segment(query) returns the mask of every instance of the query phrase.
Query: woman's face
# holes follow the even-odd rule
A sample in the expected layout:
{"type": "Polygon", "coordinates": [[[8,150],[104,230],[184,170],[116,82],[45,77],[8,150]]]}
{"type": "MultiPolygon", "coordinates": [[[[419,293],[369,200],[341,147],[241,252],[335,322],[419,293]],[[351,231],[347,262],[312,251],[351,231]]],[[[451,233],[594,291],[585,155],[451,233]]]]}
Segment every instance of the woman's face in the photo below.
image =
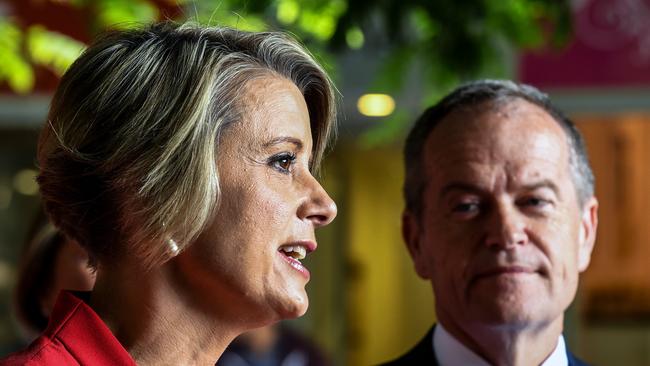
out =
{"type": "Polygon", "coordinates": [[[183,287],[204,306],[226,316],[235,317],[239,320],[261,324],[276,320],[300,316],[307,310],[308,302],[305,286],[309,279],[309,272],[300,262],[303,256],[316,248],[314,229],[331,223],[336,215],[336,205],[309,171],[312,143],[308,110],[302,94],[292,82],[278,77],[269,76],[252,80],[247,86],[243,102],[247,109],[242,120],[228,128],[221,136],[217,160],[222,200],[215,216],[195,242],[176,258],[183,281],[183,287]]]}

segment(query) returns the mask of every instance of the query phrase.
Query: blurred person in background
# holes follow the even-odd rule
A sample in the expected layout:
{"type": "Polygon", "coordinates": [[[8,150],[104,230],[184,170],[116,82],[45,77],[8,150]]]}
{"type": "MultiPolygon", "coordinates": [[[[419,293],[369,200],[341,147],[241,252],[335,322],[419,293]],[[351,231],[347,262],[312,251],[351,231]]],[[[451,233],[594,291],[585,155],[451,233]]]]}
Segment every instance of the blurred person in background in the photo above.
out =
{"type": "Polygon", "coordinates": [[[144,28],[108,33],[92,44],[66,72],[55,94],[38,146],[39,184],[48,215],[57,228],[84,247],[98,273],[93,291],[82,295],[63,291],[55,304],[47,330],[26,349],[0,361],[2,365],[41,365],[64,364],[97,365],[213,365],[227,346],[239,333],[306,313],[308,302],[305,286],[311,276],[300,260],[316,248],[314,230],[332,222],[337,208],[315,177],[335,121],[335,98],[329,77],[303,48],[282,33],[252,33],[229,29],[159,23],[144,28]]]}
{"type": "Polygon", "coordinates": [[[584,365],[567,350],[562,336],[564,313],[575,297],[579,274],[588,267],[596,235],[598,202],[594,196],[594,180],[583,139],[573,123],[551,104],[547,96],[532,87],[507,81],[483,80],[460,86],[420,117],[407,138],[405,148],[406,180],[404,187],[406,206],[403,216],[403,235],[418,275],[432,283],[438,324],[410,352],[387,365],[439,364],[444,366],[455,365],[584,365]]]}
{"type": "Polygon", "coordinates": [[[63,234],[48,222],[44,213],[39,210],[39,214],[24,246],[20,257],[15,295],[15,307],[18,318],[23,326],[32,334],[39,334],[44,331],[60,290],[89,291],[93,288],[96,274],[90,265],[87,252],[74,241],[65,238],[63,234]]]}
{"type": "Polygon", "coordinates": [[[312,342],[304,336],[286,326],[279,324],[272,325],[252,330],[237,337],[228,347],[217,363],[217,366],[325,366],[330,364],[322,351],[312,342]]]}

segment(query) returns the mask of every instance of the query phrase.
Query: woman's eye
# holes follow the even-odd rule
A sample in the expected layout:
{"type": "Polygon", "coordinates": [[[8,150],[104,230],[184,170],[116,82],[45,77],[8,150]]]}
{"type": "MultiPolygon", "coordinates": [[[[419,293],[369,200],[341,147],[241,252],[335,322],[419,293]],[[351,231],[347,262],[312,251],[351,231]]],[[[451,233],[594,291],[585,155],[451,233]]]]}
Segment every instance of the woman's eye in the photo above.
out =
{"type": "Polygon", "coordinates": [[[275,156],[270,159],[269,164],[277,170],[283,173],[289,173],[292,165],[293,165],[296,159],[295,154],[281,154],[276,156],[275,156]]]}
{"type": "Polygon", "coordinates": [[[288,158],[283,158],[278,161],[278,166],[283,169],[286,170],[287,170],[290,168],[291,164],[291,160],[288,158]]]}

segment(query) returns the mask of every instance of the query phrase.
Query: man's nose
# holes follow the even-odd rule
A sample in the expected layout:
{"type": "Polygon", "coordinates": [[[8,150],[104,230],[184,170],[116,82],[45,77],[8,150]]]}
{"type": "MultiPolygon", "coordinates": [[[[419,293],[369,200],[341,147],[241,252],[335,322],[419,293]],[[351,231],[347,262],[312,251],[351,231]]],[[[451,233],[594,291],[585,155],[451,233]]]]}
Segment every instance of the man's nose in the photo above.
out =
{"type": "Polygon", "coordinates": [[[485,244],[490,248],[511,250],[518,246],[527,244],[529,239],[526,230],[525,221],[523,215],[514,207],[505,203],[499,203],[491,213],[491,217],[488,223],[486,242],[485,244]]]}

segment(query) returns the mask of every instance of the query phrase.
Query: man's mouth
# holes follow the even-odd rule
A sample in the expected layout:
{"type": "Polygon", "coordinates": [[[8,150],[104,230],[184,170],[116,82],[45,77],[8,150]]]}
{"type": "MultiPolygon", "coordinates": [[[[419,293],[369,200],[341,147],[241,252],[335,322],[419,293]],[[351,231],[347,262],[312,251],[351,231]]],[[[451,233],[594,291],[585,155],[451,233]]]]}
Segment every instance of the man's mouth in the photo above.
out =
{"type": "Polygon", "coordinates": [[[510,265],[512,266],[499,266],[483,270],[478,272],[474,277],[474,281],[476,281],[488,278],[502,276],[509,276],[530,275],[539,274],[538,270],[525,266],[510,265]]]}

